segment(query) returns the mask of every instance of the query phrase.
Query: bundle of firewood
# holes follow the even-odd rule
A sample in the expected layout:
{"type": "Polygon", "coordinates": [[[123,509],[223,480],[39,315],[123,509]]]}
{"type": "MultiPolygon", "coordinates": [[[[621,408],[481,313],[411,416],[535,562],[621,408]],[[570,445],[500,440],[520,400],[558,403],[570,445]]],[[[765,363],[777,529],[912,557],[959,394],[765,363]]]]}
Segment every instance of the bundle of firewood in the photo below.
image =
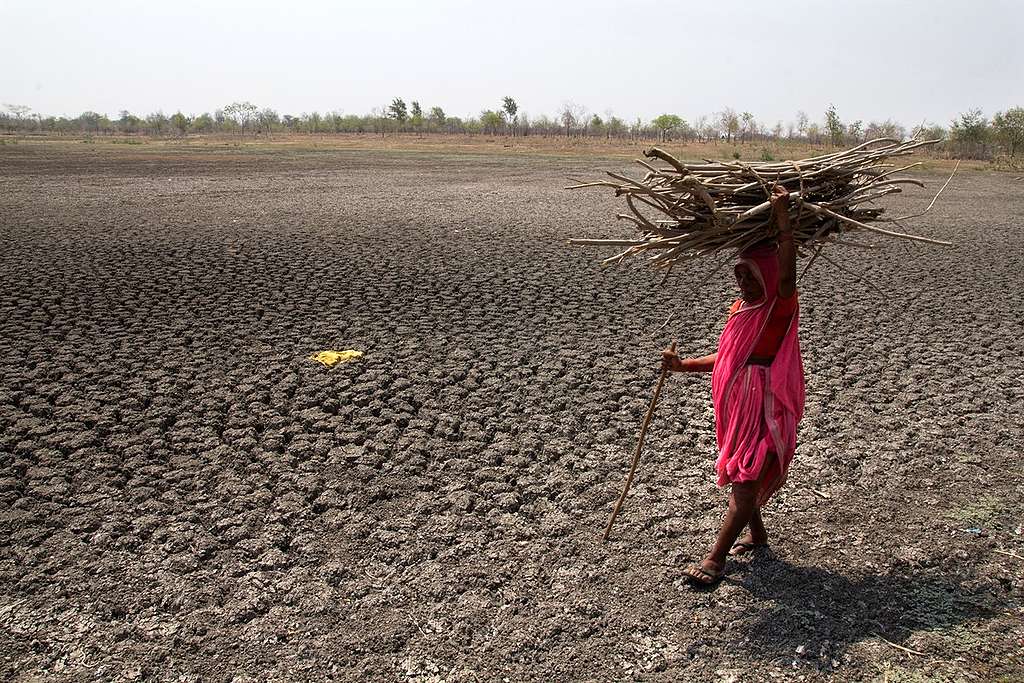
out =
{"type": "Polygon", "coordinates": [[[679,261],[710,255],[728,254],[722,265],[742,250],[776,237],[769,196],[778,184],[790,192],[790,210],[795,239],[802,255],[817,258],[824,246],[831,243],[868,246],[849,239],[849,234],[858,232],[949,245],[945,242],[904,233],[903,221],[923,214],[891,218],[874,202],[887,195],[901,192],[904,185],[924,186],[919,180],[898,175],[920,163],[897,166],[890,160],[912,154],[916,149],[939,141],[878,139],[844,151],[796,161],[747,163],[706,160],[700,164],[685,163],[657,148],[644,152],[646,157],[664,162],[665,168],[638,159],[648,172],[640,181],[608,171],[611,180],[578,183],[570,188],[609,187],[624,199],[630,213],[618,213],[618,218],[634,223],[641,235],[634,239],[572,239],[572,244],[621,246],[627,249],[603,261],[610,264],[635,254],[651,252],[654,267],[670,268],[679,261]],[[900,231],[884,228],[879,223],[897,227],[900,231]]]}

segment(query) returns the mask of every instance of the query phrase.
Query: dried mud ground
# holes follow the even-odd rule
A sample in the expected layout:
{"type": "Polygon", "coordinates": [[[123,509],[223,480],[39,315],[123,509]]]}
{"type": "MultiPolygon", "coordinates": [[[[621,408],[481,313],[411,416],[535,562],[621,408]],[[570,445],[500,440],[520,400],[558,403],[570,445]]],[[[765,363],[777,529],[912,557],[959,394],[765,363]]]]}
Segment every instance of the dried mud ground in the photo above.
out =
{"type": "MultiPolygon", "coordinates": [[[[834,247],[833,256],[870,277],[887,299],[826,263],[817,264],[800,286],[808,400],[790,481],[766,512],[772,551],[730,563],[728,580],[713,591],[690,590],[680,579],[683,564],[704,554],[724,510],[725,492],[715,487],[713,421],[707,376],[675,376],[667,383],[636,481],[609,543],[597,541],[622,481],[655,380],[659,350],[675,337],[686,354],[711,353],[733,295],[726,271],[698,289],[706,265],[674,275],[664,287],[637,262],[600,271],[601,249],[568,248],[566,237],[624,235],[611,196],[562,190],[567,175],[592,176],[625,163],[593,158],[324,151],[160,150],[27,143],[0,148],[0,676],[14,680],[615,680],[1022,680],[1024,298],[1024,181],[1005,174],[961,174],[916,229],[959,244],[949,249],[879,239],[879,252],[834,247]],[[328,370],[306,358],[315,350],[364,350],[363,359],[328,370]]],[[[890,204],[897,211],[923,208],[944,178],[928,178],[930,186],[890,204]]]]}

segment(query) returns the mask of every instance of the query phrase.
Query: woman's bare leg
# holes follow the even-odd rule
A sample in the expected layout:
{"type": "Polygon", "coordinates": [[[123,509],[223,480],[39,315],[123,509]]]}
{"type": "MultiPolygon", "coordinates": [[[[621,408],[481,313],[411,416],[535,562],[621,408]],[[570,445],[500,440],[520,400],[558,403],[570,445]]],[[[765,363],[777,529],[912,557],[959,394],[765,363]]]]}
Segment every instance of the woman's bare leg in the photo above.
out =
{"type": "MultiPolygon", "coordinates": [[[[750,531],[742,541],[756,545],[767,544],[767,532],[762,519],[760,506],[757,504],[758,492],[771,470],[771,465],[775,457],[774,453],[769,452],[758,480],[753,482],[732,483],[730,493],[729,506],[713,547],[710,554],[699,564],[700,568],[714,574],[720,574],[724,568],[727,556],[735,545],[741,532],[749,525],[750,531]]],[[[746,551],[740,551],[735,554],[741,554],[746,551]]]]}
{"type": "MultiPolygon", "coordinates": [[[[735,542],[730,554],[741,555],[751,550],[748,546],[755,546],[768,545],[768,534],[761,513],[761,507],[755,504],[749,524],[749,532],[736,542],[743,544],[737,547],[735,542]]],[[[777,456],[770,451],[767,456],[758,481],[759,486],[764,486],[768,476],[772,471],[772,466],[777,456]]]]}
{"type": "Polygon", "coordinates": [[[730,554],[735,555],[742,555],[751,550],[750,546],[760,546],[767,545],[768,541],[768,535],[761,514],[761,509],[758,505],[754,507],[749,524],[749,531],[733,545],[730,554]]]}
{"type": "Polygon", "coordinates": [[[700,564],[701,568],[717,574],[721,572],[724,567],[727,555],[741,532],[750,522],[756,506],[758,482],[743,482],[732,484],[727,512],[711,552],[700,564]]]}
{"type": "Polygon", "coordinates": [[[758,482],[732,483],[728,508],[711,553],[695,567],[691,567],[686,570],[687,575],[705,583],[711,583],[706,580],[708,576],[721,574],[724,568],[727,556],[740,533],[750,521],[756,506],[758,482]],[[698,576],[697,567],[707,576],[698,576]]]}
{"type": "Polygon", "coordinates": [[[757,505],[752,515],[749,527],[751,539],[754,544],[766,544],[768,540],[768,534],[762,518],[761,507],[757,505]]]}

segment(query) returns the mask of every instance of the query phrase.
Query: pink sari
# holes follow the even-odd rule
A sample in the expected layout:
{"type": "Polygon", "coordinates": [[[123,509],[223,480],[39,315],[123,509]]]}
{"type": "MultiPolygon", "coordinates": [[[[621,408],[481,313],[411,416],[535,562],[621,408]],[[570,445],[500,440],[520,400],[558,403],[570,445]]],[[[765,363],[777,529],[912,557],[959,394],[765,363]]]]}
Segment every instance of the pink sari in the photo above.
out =
{"type": "Polygon", "coordinates": [[[805,394],[803,369],[798,336],[799,310],[797,306],[779,349],[770,366],[748,365],[748,360],[763,331],[777,299],[778,271],[776,248],[772,247],[744,253],[739,262],[748,265],[763,287],[764,297],[755,304],[744,303],[729,319],[721,335],[712,377],[712,388],[719,455],[716,465],[719,486],[730,483],[763,480],[758,495],[758,505],[763,505],[785,482],[796,444],[796,429],[803,413],[805,394]],[[774,455],[765,471],[770,454],[774,455]]]}

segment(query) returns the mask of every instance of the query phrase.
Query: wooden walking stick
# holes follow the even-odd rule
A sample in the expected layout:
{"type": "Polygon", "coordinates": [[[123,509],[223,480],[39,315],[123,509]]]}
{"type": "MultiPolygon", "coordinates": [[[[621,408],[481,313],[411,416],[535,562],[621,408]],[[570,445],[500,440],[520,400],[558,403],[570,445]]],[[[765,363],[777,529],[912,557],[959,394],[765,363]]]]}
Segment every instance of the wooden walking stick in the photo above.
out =
{"type": "MultiPolygon", "coordinates": [[[[664,367],[661,372],[652,398],[641,428],[637,446],[633,457],[631,466],[621,494],[613,509],[606,528],[602,537],[602,543],[607,541],[615,520],[626,497],[637,467],[647,431],[651,420],[663,385],[668,372],[664,367]]],[[[671,351],[676,351],[676,341],[672,341],[671,351]]]]}

